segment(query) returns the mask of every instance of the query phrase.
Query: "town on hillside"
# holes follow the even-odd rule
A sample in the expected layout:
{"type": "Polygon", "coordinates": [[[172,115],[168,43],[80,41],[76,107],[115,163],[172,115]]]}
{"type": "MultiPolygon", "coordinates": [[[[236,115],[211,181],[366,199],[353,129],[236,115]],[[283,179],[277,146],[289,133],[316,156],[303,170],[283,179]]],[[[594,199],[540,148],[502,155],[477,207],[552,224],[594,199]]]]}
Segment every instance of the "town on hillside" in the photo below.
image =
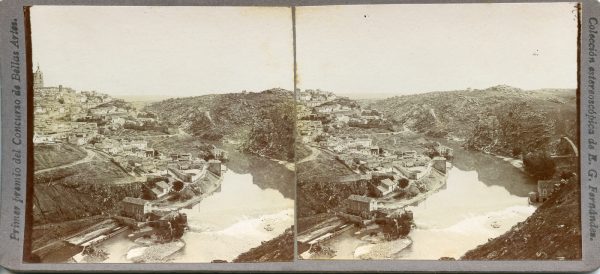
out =
{"type": "Polygon", "coordinates": [[[427,193],[444,186],[447,169],[451,168],[450,161],[453,157],[453,149],[436,142],[427,144],[429,149],[418,153],[416,149],[401,150],[378,146],[373,139],[383,136],[393,136],[403,132],[386,131],[373,133],[360,129],[375,129],[387,127],[385,115],[377,110],[366,109],[357,104],[349,104],[347,98],[339,98],[332,93],[319,90],[304,90],[297,95],[297,130],[303,144],[311,150],[313,155],[299,161],[301,163],[316,154],[327,154],[351,171],[348,175],[338,176],[329,180],[337,183],[350,184],[361,181],[369,182],[362,191],[364,195],[351,194],[343,202],[343,206],[335,211],[335,218],[326,220],[329,224],[324,227],[318,226],[300,233],[298,241],[302,248],[310,253],[324,253],[319,243],[345,231],[351,227],[349,223],[357,224],[365,228],[361,233],[370,234],[385,230],[385,238],[392,239],[407,235],[410,230],[412,219],[412,212],[403,210],[403,205],[411,204],[425,197],[427,193]],[[402,219],[401,225],[390,229],[387,223],[395,223],[395,219],[402,219]]]}
{"type": "MultiPolygon", "coordinates": [[[[349,233],[354,233],[355,238],[368,243],[363,251],[358,247],[354,253],[354,258],[390,258],[390,245],[396,253],[413,244],[408,234],[415,226],[413,212],[407,208],[423,201],[436,192],[445,189],[449,172],[453,169],[453,160],[460,160],[452,147],[442,144],[442,139],[426,138],[404,126],[392,125],[383,111],[372,109],[351,99],[316,89],[318,90],[296,90],[297,108],[297,132],[301,144],[297,146],[297,151],[305,151],[303,157],[299,157],[297,161],[299,196],[298,236],[299,256],[305,259],[327,259],[337,257],[338,253],[347,254],[348,250],[337,250],[334,244],[347,240],[349,233]],[[382,252],[371,246],[386,246],[382,252]],[[330,168],[319,169],[324,165],[330,168]]],[[[528,196],[529,205],[536,206],[542,204],[569,181],[565,175],[574,172],[577,159],[577,147],[567,138],[562,138],[557,146],[556,152],[548,160],[553,168],[542,167],[549,175],[537,181],[537,191],[531,191],[528,196]]],[[[483,154],[492,155],[510,162],[517,170],[524,172],[522,159],[503,158],[482,149],[483,154]]],[[[492,229],[500,229],[500,220],[489,223],[492,229]]],[[[525,156],[525,165],[534,166],[525,156]]],[[[485,122],[491,118],[486,116],[479,119],[485,122]]],[[[340,255],[341,259],[349,255],[340,255]]]]}
{"type": "MultiPolygon", "coordinates": [[[[43,73],[39,66],[34,74],[34,151],[59,151],[55,159],[36,160],[36,179],[59,176],[74,165],[95,161],[105,162],[127,175],[125,180],[116,180],[115,185],[139,184],[143,185],[135,191],[109,193],[109,196],[121,197],[120,201],[108,208],[110,217],[83,231],[52,240],[41,246],[34,246],[33,255],[42,261],[67,244],[72,252],[64,252],[58,261],[101,261],[106,255],[93,248],[98,244],[111,238],[129,227],[135,232],[129,235],[129,240],[150,239],[163,247],[162,257],[166,257],[183,247],[177,240],[186,228],[186,215],[179,210],[183,208],[190,208],[212,193],[219,190],[228,155],[226,151],[211,145],[186,153],[174,153],[156,150],[153,146],[166,138],[183,134],[180,130],[163,126],[156,114],[139,110],[124,101],[96,91],[76,91],[65,86],[51,87],[44,85],[43,73]],[[72,163],[67,156],[60,156],[60,150],[68,147],[82,156],[72,163]]],[[[142,261],[150,255],[142,253],[131,260],[142,261]]],[[[91,184],[95,178],[89,177],[91,184]]],[[[40,184],[45,181],[35,181],[40,184]]]]}

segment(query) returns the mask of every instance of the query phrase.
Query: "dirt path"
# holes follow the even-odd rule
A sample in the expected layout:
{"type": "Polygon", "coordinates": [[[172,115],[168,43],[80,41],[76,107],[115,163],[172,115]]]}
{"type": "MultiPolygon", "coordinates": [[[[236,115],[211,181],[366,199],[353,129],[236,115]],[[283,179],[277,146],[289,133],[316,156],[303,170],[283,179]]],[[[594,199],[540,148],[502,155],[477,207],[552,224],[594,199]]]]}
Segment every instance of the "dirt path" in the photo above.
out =
{"type": "Polygon", "coordinates": [[[82,159],[66,164],[54,167],[38,170],[34,172],[34,174],[38,174],[44,172],[60,169],[71,167],[79,164],[86,163],[92,161],[94,157],[98,156],[99,155],[95,152],[86,148],[81,148],[86,151],[87,155],[82,159]]]}
{"type": "Polygon", "coordinates": [[[320,150],[315,148],[311,146],[307,146],[311,149],[311,154],[308,156],[298,161],[297,164],[309,161],[317,160],[316,159],[321,152],[320,151],[320,150]]]}

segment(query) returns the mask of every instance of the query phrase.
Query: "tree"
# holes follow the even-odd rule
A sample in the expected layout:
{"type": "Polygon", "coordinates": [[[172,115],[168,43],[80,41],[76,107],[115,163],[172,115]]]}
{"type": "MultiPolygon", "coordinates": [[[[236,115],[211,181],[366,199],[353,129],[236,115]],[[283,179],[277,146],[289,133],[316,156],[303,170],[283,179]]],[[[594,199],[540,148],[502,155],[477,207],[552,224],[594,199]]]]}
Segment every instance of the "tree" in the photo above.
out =
{"type": "Polygon", "coordinates": [[[547,151],[540,151],[536,152],[530,152],[526,154],[523,160],[524,167],[525,171],[538,180],[543,180],[552,178],[555,172],[556,168],[555,164],[553,160],[547,151]]]}
{"type": "Polygon", "coordinates": [[[513,157],[517,157],[521,155],[522,151],[523,150],[519,147],[513,147],[512,151],[512,155],[513,157]]]}
{"type": "Polygon", "coordinates": [[[403,189],[407,187],[409,183],[409,180],[406,178],[401,178],[399,181],[399,187],[403,189]]]}
{"type": "Polygon", "coordinates": [[[173,182],[173,190],[178,191],[182,190],[184,186],[184,183],[180,181],[177,181],[173,182]]]}

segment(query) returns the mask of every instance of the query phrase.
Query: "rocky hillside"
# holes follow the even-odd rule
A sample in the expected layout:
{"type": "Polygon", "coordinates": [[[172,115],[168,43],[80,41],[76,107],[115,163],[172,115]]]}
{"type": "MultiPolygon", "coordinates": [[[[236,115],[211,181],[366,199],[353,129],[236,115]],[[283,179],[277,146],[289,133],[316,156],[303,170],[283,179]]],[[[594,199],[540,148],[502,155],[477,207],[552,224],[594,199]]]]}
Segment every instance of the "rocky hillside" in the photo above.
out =
{"type": "Polygon", "coordinates": [[[293,104],[294,100],[292,92],[280,89],[272,89],[257,93],[246,93],[214,94],[195,97],[170,99],[151,104],[145,110],[159,115],[161,121],[165,121],[169,127],[178,127],[186,132],[204,139],[218,141],[224,138],[241,142],[241,148],[249,152],[274,158],[290,161],[294,160],[293,141],[294,109],[293,104]]]}
{"type": "Polygon", "coordinates": [[[297,189],[298,201],[297,205],[298,219],[311,216],[317,214],[329,212],[331,210],[338,208],[346,198],[352,194],[363,195],[367,194],[369,187],[369,182],[365,180],[360,181],[345,183],[319,182],[298,184],[297,189]]]}
{"type": "Polygon", "coordinates": [[[558,142],[560,137],[566,136],[575,142],[577,141],[577,99],[575,90],[542,90],[528,91],[506,86],[496,86],[483,90],[473,90],[438,92],[394,97],[369,103],[369,107],[383,111],[388,119],[392,121],[397,129],[406,128],[435,137],[445,137],[465,140],[465,147],[510,156],[516,153],[531,151],[545,147],[555,147],[551,144],[558,142]]]}
{"type": "Polygon", "coordinates": [[[581,247],[580,186],[575,179],[557,189],[549,199],[537,209],[535,213],[524,221],[516,225],[508,232],[466,253],[461,259],[468,260],[555,260],[559,259],[572,260],[578,260],[582,258],[581,247]]]}
{"type": "Polygon", "coordinates": [[[287,229],[280,235],[273,239],[264,242],[259,246],[239,255],[233,262],[286,262],[293,261],[294,257],[294,237],[293,226],[287,229]]]}

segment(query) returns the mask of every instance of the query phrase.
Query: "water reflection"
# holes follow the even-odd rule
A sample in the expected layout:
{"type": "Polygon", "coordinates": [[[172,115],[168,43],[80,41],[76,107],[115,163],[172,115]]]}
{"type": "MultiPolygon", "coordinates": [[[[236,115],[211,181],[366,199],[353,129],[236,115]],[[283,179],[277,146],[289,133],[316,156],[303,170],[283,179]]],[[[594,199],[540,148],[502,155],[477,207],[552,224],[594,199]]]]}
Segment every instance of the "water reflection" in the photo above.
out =
{"type": "Polygon", "coordinates": [[[232,149],[229,155],[229,159],[227,163],[228,168],[239,174],[251,174],[253,179],[253,183],[264,189],[270,188],[275,189],[282,193],[287,198],[294,199],[295,195],[295,173],[278,163],[261,157],[245,154],[232,149]]]}
{"type": "MultiPolygon", "coordinates": [[[[434,194],[420,204],[407,208],[413,211],[416,227],[409,236],[413,241],[413,245],[399,254],[397,258],[408,259],[438,259],[442,257],[460,257],[467,251],[485,242],[490,238],[499,236],[508,230],[516,223],[524,220],[535,211],[535,207],[529,205],[527,199],[510,193],[505,186],[484,184],[481,180],[481,176],[475,171],[465,171],[455,167],[449,173],[446,189],[434,194]]],[[[520,183],[528,183],[523,181],[516,181],[520,183]]]]}
{"type": "Polygon", "coordinates": [[[216,259],[229,261],[235,258],[239,254],[259,245],[263,241],[271,239],[280,234],[294,223],[293,209],[294,205],[293,200],[286,198],[278,191],[274,189],[262,189],[253,182],[253,176],[249,174],[238,174],[230,170],[225,173],[220,192],[213,194],[191,209],[181,211],[187,214],[190,230],[182,238],[186,243],[185,250],[174,258],[174,262],[209,262],[216,259]]]}
{"type": "Polygon", "coordinates": [[[454,151],[453,165],[458,168],[464,171],[476,171],[478,180],[489,186],[502,186],[513,195],[521,197],[527,197],[528,193],[536,189],[536,183],[527,175],[507,162],[502,160],[495,156],[474,151],[468,151],[461,148],[458,144],[452,142],[437,140],[446,145],[452,147],[454,151]]]}

